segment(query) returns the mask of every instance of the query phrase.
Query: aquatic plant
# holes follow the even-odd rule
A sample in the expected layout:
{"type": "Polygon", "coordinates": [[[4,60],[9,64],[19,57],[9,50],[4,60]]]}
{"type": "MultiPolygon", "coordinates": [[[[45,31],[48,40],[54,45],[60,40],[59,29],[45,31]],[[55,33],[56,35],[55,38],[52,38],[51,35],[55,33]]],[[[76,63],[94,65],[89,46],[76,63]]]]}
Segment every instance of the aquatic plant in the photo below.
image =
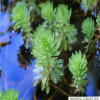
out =
{"type": "Polygon", "coordinates": [[[61,38],[58,42],[58,38],[55,38],[55,34],[50,31],[46,30],[40,25],[36,30],[34,33],[33,42],[34,42],[34,46],[32,50],[32,52],[34,56],[35,57],[39,60],[36,61],[36,67],[37,67],[34,71],[35,73],[38,69],[38,67],[42,67],[40,69],[42,68],[43,72],[42,73],[40,72],[42,75],[42,81],[41,88],[42,90],[46,89],[46,93],[49,93],[50,88],[49,85],[50,85],[49,80],[51,80],[55,83],[57,83],[57,77],[63,75],[63,72],[60,65],[58,64],[63,62],[63,60],[58,60],[58,57],[60,53],[60,51],[58,51],[58,49],[61,43],[61,38]]]}
{"type": "MultiPolygon", "coordinates": [[[[0,100],[18,100],[19,93],[16,89],[16,91],[13,89],[8,89],[10,90],[6,89],[5,93],[2,91],[1,90],[0,96],[0,100]]],[[[21,98],[20,100],[22,100],[21,98]]]]}
{"type": "Polygon", "coordinates": [[[54,22],[54,13],[55,15],[53,8],[53,3],[50,3],[50,1],[45,2],[42,6],[41,4],[41,12],[42,18],[43,18],[49,22],[50,24],[53,20],[54,22]]]}
{"type": "Polygon", "coordinates": [[[82,29],[82,33],[83,32],[85,36],[84,37],[89,39],[89,40],[93,38],[94,35],[93,34],[95,30],[94,24],[94,20],[91,19],[93,18],[88,18],[90,17],[86,18],[82,23],[82,27],[81,25],[82,29]]]}
{"type": "Polygon", "coordinates": [[[70,18],[72,10],[71,9],[69,10],[67,5],[61,4],[57,5],[59,6],[53,10],[53,5],[54,4],[50,3],[50,1],[48,1],[41,6],[41,10],[42,18],[46,19],[45,20],[44,24],[43,22],[43,27],[46,29],[50,30],[56,34],[57,33],[59,34],[55,35],[59,38],[60,37],[62,37],[61,44],[59,48],[60,51],[64,51],[62,50],[66,51],[68,48],[71,52],[72,49],[71,44],[77,40],[76,37],[77,33],[77,29],[73,26],[75,25],[71,25],[70,22],[70,18]]]}
{"type": "Polygon", "coordinates": [[[11,16],[12,22],[15,22],[14,27],[15,30],[21,28],[22,28],[22,32],[24,29],[25,32],[29,32],[30,32],[31,28],[30,30],[30,21],[29,23],[30,16],[30,12],[28,12],[28,10],[26,6],[25,2],[18,2],[14,8],[13,8],[11,16]],[[28,28],[27,31],[26,30],[25,28],[27,27],[28,28]],[[27,25],[26,23],[27,21],[27,25]]]}
{"type": "Polygon", "coordinates": [[[74,82],[72,86],[76,87],[75,92],[75,93],[78,92],[82,92],[82,94],[85,90],[84,91],[84,86],[86,86],[87,82],[88,81],[84,79],[86,79],[87,63],[87,60],[85,55],[84,53],[83,58],[80,50],[79,52],[79,54],[76,50],[74,55],[72,52],[72,55],[69,59],[69,64],[68,62],[69,69],[73,75],[74,82]]]}
{"type": "Polygon", "coordinates": [[[72,25],[68,22],[70,22],[70,18],[72,10],[70,10],[72,9],[68,10],[68,6],[63,4],[60,4],[55,10],[55,21],[54,26],[58,29],[58,33],[59,33],[61,34],[58,34],[62,36],[62,41],[60,47],[60,51],[62,51],[64,49],[65,52],[67,49],[67,48],[71,51],[72,50],[71,43],[74,43],[77,39],[76,40],[77,30],[74,26],[75,25],[72,25]]]}
{"type": "Polygon", "coordinates": [[[32,40],[32,36],[34,36],[30,33],[31,29],[30,24],[31,24],[29,20],[30,20],[30,11],[28,10],[25,2],[18,2],[14,8],[13,8],[11,16],[12,22],[14,22],[14,29],[16,30],[20,28],[21,28],[21,31],[23,31],[22,36],[23,40],[24,38],[26,42],[26,47],[27,49],[30,43],[32,44],[33,43],[32,40]]]}
{"type": "Polygon", "coordinates": [[[96,21],[99,28],[100,31],[100,15],[98,14],[96,21]]]}
{"type": "Polygon", "coordinates": [[[81,8],[83,9],[85,13],[89,11],[93,11],[96,7],[97,5],[97,1],[99,0],[74,0],[77,1],[79,3],[80,3],[81,8]]]}
{"type": "Polygon", "coordinates": [[[85,8],[85,12],[89,11],[87,10],[93,11],[93,10],[96,6],[96,4],[97,0],[81,0],[81,4],[83,5],[82,8],[85,8]]]}
{"type": "Polygon", "coordinates": [[[38,5],[36,4],[36,0],[23,0],[21,1],[25,1],[28,9],[29,10],[31,14],[30,15],[30,19],[33,23],[35,16],[35,12],[37,12],[37,14],[40,14],[40,10],[38,5]]]}
{"type": "Polygon", "coordinates": [[[90,46],[90,52],[94,52],[95,45],[92,45],[96,42],[94,41],[93,40],[94,34],[93,34],[95,30],[94,24],[94,20],[91,19],[93,18],[88,18],[90,17],[86,18],[82,23],[82,27],[81,25],[82,29],[82,31],[84,35],[84,39],[83,43],[88,43],[86,44],[88,45],[83,48],[88,49],[90,46]]]}
{"type": "MultiPolygon", "coordinates": [[[[39,74],[33,79],[35,80],[34,85],[35,86],[39,83],[41,83],[41,89],[43,90],[45,89],[47,94],[49,93],[50,89],[50,83],[51,81],[56,84],[60,79],[61,76],[64,75],[62,65],[63,61],[62,59],[58,59],[58,57],[62,51],[66,51],[67,50],[71,51],[72,50],[72,46],[71,45],[77,40],[76,35],[77,37],[77,30],[74,25],[73,26],[70,22],[70,19],[72,11],[72,8],[68,9],[68,5],[63,4],[59,4],[56,8],[53,8],[53,3],[49,2],[51,1],[46,1],[45,3],[41,3],[40,5],[41,11],[41,15],[44,20],[45,20],[42,25],[39,25],[34,32],[34,34],[31,34],[32,29],[31,28],[31,22],[30,20],[32,16],[31,17],[31,13],[32,9],[35,9],[35,0],[22,0],[26,2],[18,2],[12,11],[11,17],[13,22],[15,22],[14,27],[15,30],[20,28],[23,32],[22,36],[27,42],[27,48],[31,43],[35,46],[32,46],[32,54],[33,54],[35,58],[37,58],[36,64],[34,69],[33,72],[39,74]],[[29,4],[26,3],[28,2],[29,4]]],[[[86,77],[87,65],[87,61],[85,55],[82,56],[81,51],[78,52],[75,52],[75,54],[72,53],[72,55],[69,59],[69,65],[68,63],[69,69],[73,75],[74,80],[74,84],[72,86],[76,87],[75,93],[78,92],[84,92],[84,86],[86,86],[87,82],[86,77]]],[[[83,43],[87,43],[86,49],[89,49],[90,52],[94,52],[95,47],[94,43],[95,45],[96,40],[93,40],[95,30],[94,23],[94,22],[91,17],[90,19],[89,17],[83,21],[82,24],[82,31],[84,35],[84,39],[83,43]]],[[[97,2],[93,0],[89,0],[87,3],[87,0],[81,0],[82,8],[85,8],[86,13],[89,10],[93,10],[96,5],[97,2]],[[92,6],[90,8],[90,5],[94,5],[92,6]]],[[[99,21],[99,14],[97,18],[97,23],[100,28],[99,21]]],[[[78,0],[77,0],[78,2],[80,1],[78,0]]]]}
{"type": "Polygon", "coordinates": [[[63,26],[64,24],[68,24],[69,23],[72,11],[71,7],[70,10],[69,10],[67,5],[59,4],[57,8],[56,7],[56,11],[55,14],[56,12],[55,16],[56,20],[59,24],[57,25],[63,26]]]}

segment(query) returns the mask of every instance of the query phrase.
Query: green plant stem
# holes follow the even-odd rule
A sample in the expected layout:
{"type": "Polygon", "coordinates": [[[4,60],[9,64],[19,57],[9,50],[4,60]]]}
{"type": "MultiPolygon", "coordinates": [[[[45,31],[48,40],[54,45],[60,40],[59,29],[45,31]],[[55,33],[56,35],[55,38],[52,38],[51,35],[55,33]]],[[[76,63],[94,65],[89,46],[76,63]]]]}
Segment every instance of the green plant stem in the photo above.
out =
{"type": "Polygon", "coordinates": [[[27,32],[30,37],[31,37],[30,34],[30,33],[27,29],[27,27],[23,28],[26,29],[27,32]]]}
{"type": "Polygon", "coordinates": [[[68,97],[69,96],[71,96],[64,91],[58,87],[51,83],[50,85],[56,89],[60,92],[68,97]]]}
{"type": "MultiPolygon", "coordinates": [[[[55,95],[59,90],[61,87],[63,83],[63,81],[64,81],[66,85],[71,87],[71,84],[68,84],[65,78],[65,69],[68,68],[68,65],[66,65],[63,67],[61,68],[64,69],[63,80],[58,87],[56,85],[56,87],[52,84],[53,87],[57,89],[49,98],[48,100],[52,100],[55,95]]],[[[60,55],[63,57],[65,56],[65,59],[67,59],[66,63],[67,61],[68,63],[68,55],[66,55],[66,56],[63,54],[64,52],[60,55]]],[[[65,95],[66,95],[66,96],[70,94],[66,94],[61,88],[61,91],[60,92],[65,95]],[[63,92],[62,93],[62,91],[63,91],[63,92]]]]}
{"type": "MultiPolygon", "coordinates": [[[[58,91],[57,89],[49,98],[48,100],[52,100],[55,95],[58,91]]],[[[62,84],[62,81],[58,87],[61,88],[62,84]]]]}
{"type": "MultiPolygon", "coordinates": [[[[68,64],[66,65],[63,67],[61,68],[64,69],[63,80],[66,85],[71,87],[71,84],[67,83],[66,79],[65,78],[65,69],[69,68],[68,67],[68,64]]],[[[68,63],[68,55],[66,55],[66,62],[68,63]]]]}
{"type": "Polygon", "coordinates": [[[85,50],[85,52],[81,55],[84,56],[82,55],[87,54],[88,50],[89,52],[90,47],[89,45],[89,48],[85,50]]]}
{"type": "Polygon", "coordinates": [[[84,53],[83,52],[82,57],[85,53],[86,55],[89,50],[91,46],[91,44],[90,44],[88,49],[86,49],[84,53]]]}
{"type": "Polygon", "coordinates": [[[79,9],[72,12],[72,14],[73,14],[77,15],[75,14],[83,13],[83,10],[81,9],[79,9]]]}
{"type": "Polygon", "coordinates": [[[88,74],[88,72],[93,61],[94,58],[94,56],[88,66],[88,68],[86,73],[88,74]]]}
{"type": "Polygon", "coordinates": [[[67,67],[68,69],[68,63],[65,67],[64,65],[64,71],[67,67]]]}
{"type": "MultiPolygon", "coordinates": [[[[65,78],[65,74],[63,76],[63,81],[64,81],[66,85],[71,87],[71,84],[67,83],[66,79],[65,78]]],[[[68,64],[63,67],[61,68],[64,69],[64,74],[65,72],[65,69],[68,68],[68,64]]]]}
{"type": "Polygon", "coordinates": [[[67,83],[66,79],[65,78],[63,79],[66,85],[71,87],[71,84],[67,83]]]}
{"type": "Polygon", "coordinates": [[[86,13],[78,15],[71,16],[71,18],[76,18],[81,17],[85,16],[83,17],[90,16],[91,16],[91,13],[85,14],[86,13]]]}

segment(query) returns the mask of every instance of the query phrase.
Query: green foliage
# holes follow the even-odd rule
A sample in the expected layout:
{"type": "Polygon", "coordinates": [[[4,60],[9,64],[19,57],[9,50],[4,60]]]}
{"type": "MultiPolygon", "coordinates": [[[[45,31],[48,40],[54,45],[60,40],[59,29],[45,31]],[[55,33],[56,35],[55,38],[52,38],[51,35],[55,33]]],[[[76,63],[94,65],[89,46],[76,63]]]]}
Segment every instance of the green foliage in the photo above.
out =
{"type": "Polygon", "coordinates": [[[93,11],[94,7],[96,7],[96,4],[97,0],[81,0],[82,6],[83,4],[82,8],[85,8],[85,12],[89,11],[87,10],[93,11]]]}
{"type": "MultiPolygon", "coordinates": [[[[76,40],[77,31],[74,26],[69,23],[72,9],[68,10],[68,6],[63,4],[60,4],[57,8],[56,7],[54,11],[53,8],[53,3],[50,3],[48,0],[45,4],[44,2],[43,5],[41,7],[41,12],[42,16],[45,20],[45,22],[43,24],[44,28],[50,30],[54,33],[56,32],[61,33],[57,36],[59,37],[57,38],[62,37],[61,44],[61,45],[59,48],[61,52],[64,48],[65,52],[67,49],[72,50],[71,43],[75,42],[76,40]],[[71,30],[71,31],[69,30],[70,28],[71,30]]],[[[28,4],[24,2],[18,2],[12,11],[11,18],[13,23],[14,22],[15,22],[14,27],[15,30],[21,28],[21,31],[23,31],[22,36],[23,38],[26,42],[26,46],[28,49],[28,45],[31,44],[33,45],[32,39],[33,35],[29,32],[32,30],[30,26],[30,15],[32,14],[30,8],[29,4],[33,5],[31,6],[32,8],[35,4],[35,0],[31,0],[27,1],[31,3],[28,4]]],[[[28,0],[24,0],[22,1],[26,1],[28,0]]]]}
{"type": "Polygon", "coordinates": [[[82,29],[82,31],[85,35],[86,38],[91,39],[92,39],[94,35],[93,34],[95,30],[94,24],[94,20],[92,20],[92,18],[87,17],[89,18],[85,19],[82,23],[82,27],[81,25],[82,29]]]}
{"type": "MultiPolygon", "coordinates": [[[[93,45],[95,41],[93,41],[93,38],[94,34],[93,34],[95,30],[94,24],[94,20],[92,20],[92,18],[87,17],[89,18],[85,19],[82,23],[82,27],[81,25],[82,29],[82,31],[84,35],[84,39],[83,43],[88,43],[88,45],[84,48],[88,49],[90,47],[92,49],[96,47],[92,46],[93,45]]],[[[93,52],[95,50],[90,51],[93,52]]]]}
{"type": "MultiPolygon", "coordinates": [[[[1,90],[0,96],[0,100],[18,100],[19,93],[16,89],[16,91],[13,89],[9,89],[11,90],[6,89],[5,93],[2,91],[1,90]]],[[[21,100],[22,100],[22,99],[21,98],[21,100]]]]}
{"type": "Polygon", "coordinates": [[[27,3],[26,4],[29,9],[30,13],[31,13],[30,16],[31,21],[34,21],[35,13],[36,11],[39,15],[40,14],[40,10],[37,4],[36,5],[36,0],[23,0],[21,1],[26,1],[27,3]]]}
{"type": "Polygon", "coordinates": [[[99,28],[100,31],[100,15],[98,14],[96,21],[99,28]]]}
{"type": "Polygon", "coordinates": [[[15,30],[19,28],[21,28],[25,31],[26,26],[28,29],[30,26],[30,21],[29,23],[30,15],[30,14],[27,9],[25,2],[18,2],[14,8],[13,8],[11,16],[12,22],[16,22],[14,26],[14,28],[15,30]],[[26,23],[27,23],[27,24],[26,25],[26,23]]]}
{"type": "Polygon", "coordinates": [[[57,39],[62,38],[61,40],[61,44],[59,48],[60,51],[66,50],[65,51],[68,49],[71,51],[72,50],[71,43],[75,42],[77,39],[76,40],[77,30],[74,26],[75,25],[72,25],[69,23],[71,14],[72,9],[71,11],[71,9],[69,10],[67,5],[62,4],[58,5],[58,7],[53,10],[53,4],[48,1],[47,2],[43,4],[41,8],[42,8],[41,10],[42,16],[45,20],[45,22],[43,24],[44,29],[50,30],[55,33],[57,33],[59,34],[55,36],[59,38],[57,39]]]}
{"type": "Polygon", "coordinates": [[[44,29],[41,25],[36,29],[36,31],[34,33],[34,39],[33,37],[34,46],[32,50],[33,55],[39,60],[36,61],[37,71],[39,66],[41,66],[39,67],[43,66],[43,72],[41,73],[42,75],[42,81],[41,88],[42,90],[46,89],[46,93],[49,93],[50,88],[49,87],[50,83],[49,82],[50,78],[54,83],[57,83],[57,77],[63,75],[63,73],[61,69],[61,66],[57,64],[64,62],[62,60],[58,60],[58,59],[57,55],[58,57],[60,53],[60,51],[58,51],[58,49],[61,43],[61,38],[58,42],[58,38],[55,38],[54,32],[53,34],[49,29],[49,31],[44,29]]]}
{"type": "Polygon", "coordinates": [[[77,29],[73,26],[75,25],[71,25],[69,22],[66,26],[62,27],[61,26],[59,30],[62,36],[62,41],[60,46],[60,50],[61,52],[64,48],[65,52],[67,49],[67,47],[70,52],[72,50],[71,43],[75,42],[77,39],[76,37],[77,33],[77,29]]]}
{"type": "Polygon", "coordinates": [[[68,6],[63,4],[60,4],[55,10],[55,21],[54,26],[55,26],[57,30],[55,30],[59,32],[57,33],[60,33],[58,36],[60,35],[62,38],[61,46],[60,47],[60,51],[62,51],[64,49],[65,52],[67,49],[67,48],[71,51],[72,50],[71,43],[75,42],[77,40],[75,35],[77,35],[77,29],[73,26],[75,25],[72,25],[69,23],[72,10],[70,10],[72,9],[68,10],[68,6]]]}
{"type": "Polygon", "coordinates": [[[43,18],[48,21],[49,21],[50,24],[51,22],[52,21],[54,20],[54,14],[53,7],[53,3],[51,3],[48,1],[42,5],[41,10],[42,18],[43,18]]]}
{"type": "Polygon", "coordinates": [[[77,88],[75,91],[75,93],[79,91],[79,92],[83,92],[84,90],[83,86],[86,85],[87,81],[86,79],[85,81],[86,76],[87,66],[87,61],[85,55],[83,55],[83,58],[80,50],[79,53],[75,51],[75,54],[72,53],[72,55],[69,59],[69,65],[68,63],[69,69],[73,75],[74,80],[74,84],[72,86],[78,87],[77,88]]]}
{"type": "Polygon", "coordinates": [[[30,18],[30,11],[28,10],[25,2],[18,2],[14,8],[13,8],[11,16],[12,22],[16,23],[14,25],[14,29],[16,30],[20,28],[21,28],[21,31],[23,31],[23,35],[22,33],[23,39],[27,40],[26,41],[26,46],[28,49],[28,45],[33,42],[32,41],[31,37],[32,39],[32,34],[30,34],[31,29],[30,24],[30,20],[29,22],[30,18]]]}
{"type": "Polygon", "coordinates": [[[68,6],[63,4],[59,4],[56,10],[55,11],[55,16],[56,22],[58,22],[60,26],[62,26],[69,23],[72,10],[70,10],[72,9],[68,10],[68,6]]]}

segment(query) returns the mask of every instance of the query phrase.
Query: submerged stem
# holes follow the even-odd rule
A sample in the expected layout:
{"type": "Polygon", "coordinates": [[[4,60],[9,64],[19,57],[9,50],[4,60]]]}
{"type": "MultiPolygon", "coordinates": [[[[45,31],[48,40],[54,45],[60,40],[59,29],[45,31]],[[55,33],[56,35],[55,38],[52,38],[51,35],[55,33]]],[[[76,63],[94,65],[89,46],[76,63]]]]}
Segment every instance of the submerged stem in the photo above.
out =
{"type": "Polygon", "coordinates": [[[64,91],[58,87],[51,83],[50,85],[56,89],[60,92],[68,97],[69,96],[71,96],[64,91]]]}

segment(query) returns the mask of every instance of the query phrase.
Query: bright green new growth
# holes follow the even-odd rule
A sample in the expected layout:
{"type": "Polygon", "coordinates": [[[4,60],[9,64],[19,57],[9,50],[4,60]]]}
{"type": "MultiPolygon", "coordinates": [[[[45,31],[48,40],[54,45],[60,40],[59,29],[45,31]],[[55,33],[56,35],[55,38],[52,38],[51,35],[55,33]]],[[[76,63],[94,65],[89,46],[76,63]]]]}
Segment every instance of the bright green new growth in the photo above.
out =
{"type": "Polygon", "coordinates": [[[99,28],[100,31],[100,15],[98,14],[96,21],[99,28]]]}
{"type": "Polygon", "coordinates": [[[75,42],[77,39],[76,37],[77,33],[77,29],[73,26],[75,25],[71,25],[70,23],[65,26],[63,28],[62,26],[60,32],[62,36],[62,41],[60,46],[60,50],[61,52],[64,48],[65,52],[67,49],[67,47],[70,52],[72,50],[71,43],[75,42]],[[66,40],[66,38],[67,38],[67,39],[66,40]]]}
{"type": "Polygon", "coordinates": [[[58,4],[60,5],[56,8],[58,9],[55,9],[55,16],[56,22],[58,22],[60,26],[60,27],[64,25],[69,23],[72,11],[72,9],[68,10],[68,6],[63,4],[58,4]]]}
{"type": "MultiPolygon", "coordinates": [[[[6,89],[5,94],[2,90],[0,94],[1,95],[0,98],[0,100],[18,100],[19,93],[16,89],[16,91],[13,89],[9,89],[11,90],[6,89]]],[[[22,100],[22,99],[21,98],[21,100],[22,100]]]]}
{"type": "Polygon", "coordinates": [[[68,63],[69,69],[73,75],[74,80],[74,84],[71,86],[75,86],[77,89],[76,88],[75,93],[79,91],[80,92],[84,92],[84,90],[83,86],[86,85],[87,81],[86,79],[85,81],[87,68],[87,62],[86,57],[87,56],[83,55],[83,58],[80,50],[79,53],[75,51],[75,54],[72,53],[72,55],[69,59],[69,65],[68,63]]]}
{"type": "Polygon", "coordinates": [[[82,29],[83,34],[84,32],[85,38],[88,38],[89,40],[93,38],[94,34],[93,34],[95,30],[94,24],[94,20],[92,20],[92,18],[87,17],[89,18],[85,19],[82,23],[82,27],[81,25],[82,29]]]}
{"type": "Polygon", "coordinates": [[[73,26],[75,25],[72,25],[69,23],[72,10],[70,10],[72,9],[68,10],[68,6],[63,4],[61,4],[56,8],[55,13],[55,21],[54,26],[58,29],[58,33],[60,33],[60,35],[62,38],[61,47],[60,45],[60,50],[61,52],[64,48],[64,52],[65,50],[66,52],[67,48],[71,51],[72,50],[71,43],[75,42],[77,40],[75,35],[77,35],[77,29],[73,26]]]}
{"type": "Polygon", "coordinates": [[[30,14],[27,9],[25,2],[18,2],[14,8],[13,8],[11,16],[12,22],[15,22],[14,28],[15,30],[19,28],[22,28],[23,32],[24,31],[27,29],[25,28],[29,29],[25,32],[29,31],[27,32],[30,32],[31,28],[30,30],[30,24],[29,20],[30,18],[30,14]],[[27,23],[27,24],[26,25],[26,23],[27,23]]]}
{"type": "Polygon", "coordinates": [[[41,10],[42,16],[45,20],[44,24],[43,22],[43,27],[48,30],[50,30],[55,33],[59,33],[58,34],[57,36],[59,40],[59,37],[63,39],[61,39],[61,44],[59,48],[60,51],[64,51],[62,50],[66,51],[68,48],[71,52],[72,49],[71,44],[72,43],[76,41],[76,36],[74,35],[77,35],[77,29],[73,26],[75,25],[72,25],[69,23],[72,10],[71,9],[69,10],[67,5],[61,4],[56,8],[53,10],[53,4],[48,1],[42,5],[41,10]]]}
{"type": "Polygon", "coordinates": [[[48,21],[49,21],[50,24],[54,19],[54,14],[53,7],[53,3],[51,3],[48,1],[42,5],[41,10],[42,18],[43,18],[48,21]]]}
{"type": "MultiPolygon", "coordinates": [[[[32,50],[33,55],[38,59],[36,62],[37,67],[42,66],[43,66],[43,72],[41,73],[43,77],[42,76],[42,81],[41,88],[42,90],[46,89],[46,93],[49,93],[50,88],[49,85],[50,85],[49,80],[51,80],[55,83],[57,83],[57,77],[63,75],[63,73],[61,69],[61,66],[57,64],[64,62],[62,60],[58,60],[58,59],[57,55],[58,57],[60,53],[60,51],[58,51],[58,49],[61,43],[61,40],[58,41],[58,38],[55,38],[54,32],[53,34],[51,31],[46,30],[41,26],[39,26],[36,30],[34,34],[33,43],[34,41],[34,46],[32,50]]],[[[38,71],[38,68],[37,69],[38,71]]]]}
{"type": "Polygon", "coordinates": [[[85,42],[89,44],[84,48],[89,48],[90,45],[91,51],[92,49],[92,52],[94,47],[90,44],[96,42],[92,40],[94,35],[93,32],[94,34],[95,29],[94,24],[94,20],[92,20],[92,18],[87,17],[89,18],[85,19],[82,23],[82,27],[81,25],[82,29],[82,31],[84,35],[84,39],[83,44],[85,42]]]}

